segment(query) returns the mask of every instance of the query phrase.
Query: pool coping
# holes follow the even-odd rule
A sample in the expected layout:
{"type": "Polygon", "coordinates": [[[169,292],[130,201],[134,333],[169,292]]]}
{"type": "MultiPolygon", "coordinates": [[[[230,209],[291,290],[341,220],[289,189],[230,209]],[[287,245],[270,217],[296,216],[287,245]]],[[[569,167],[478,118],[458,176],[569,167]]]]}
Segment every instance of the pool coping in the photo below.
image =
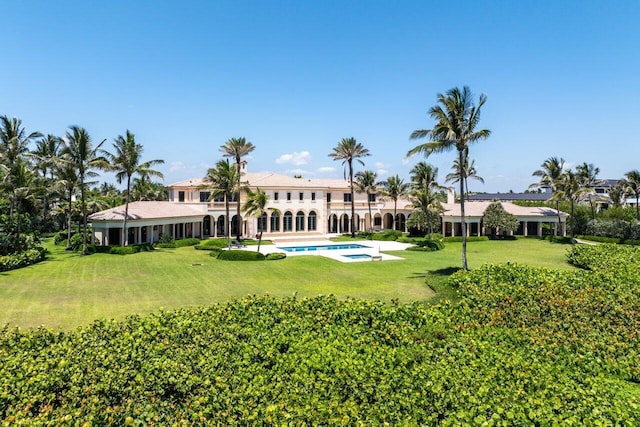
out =
{"type": "Polygon", "coordinates": [[[390,241],[360,240],[345,242],[333,242],[329,240],[315,240],[297,243],[289,242],[273,245],[269,245],[261,247],[261,253],[266,254],[275,252],[284,253],[288,256],[321,256],[341,262],[346,263],[361,262],[399,260],[403,258],[387,254],[382,252],[389,251],[397,251],[404,250],[412,244],[390,241]],[[326,249],[311,251],[306,251],[288,252],[280,249],[281,246],[292,247],[312,246],[335,245],[338,244],[356,244],[366,246],[364,247],[349,249],[326,249]],[[345,254],[367,254],[373,258],[367,259],[352,259],[344,257],[345,254]]]}

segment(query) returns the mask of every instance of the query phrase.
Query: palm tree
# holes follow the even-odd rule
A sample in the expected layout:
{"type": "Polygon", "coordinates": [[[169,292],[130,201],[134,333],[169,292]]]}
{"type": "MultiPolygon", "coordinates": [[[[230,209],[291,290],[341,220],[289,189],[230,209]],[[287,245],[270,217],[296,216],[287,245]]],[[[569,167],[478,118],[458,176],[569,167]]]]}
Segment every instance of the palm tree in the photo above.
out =
{"type": "Polygon", "coordinates": [[[614,186],[610,187],[607,191],[607,193],[613,205],[613,206],[620,207],[623,203],[627,196],[628,190],[626,186],[626,180],[623,179],[618,181],[614,186]]]}
{"type": "MultiPolygon", "coordinates": [[[[585,161],[583,164],[576,167],[578,177],[582,186],[586,188],[592,188],[600,183],[601,181],[597,179],[600,169],[592,164],[587,164],[585,161]]],[[[589,200],[592,217],[592,219],[595,219],[595,212],[594,199],[590,195],[589,200]]]]}
{"type": "Polygon", "coordinates": [[[58,191],[64,194],[65,199],[67,206],[66,216],[67,218],[67,245],[66,250],[69,251],[72,249],[71,244],[72,221],[73,215],[73,197],[79,181],[76,170],[68,154],[62,154],[60,160],[56,166],[56,172],[57,180],[54,188],[58,191]]]}
{"type": "Polygon", "coordinates": [[[557,187],[557,193],[553,196],[561,200],[566,200],[570,202],[571,206],[571,219],[572,217],[571,233],[572,243],[574,242],[575,230],[574,205],[586,196],[595,193],[592,188],[583,187],[579,176],[579,172],[577,173],[567,169],[562,175],[558,186],[557,187]]]}
{"type": "Polygon", "coordinates": [[[433,192],[430,187],[426,186],[420,188],[416,188],[410,193],[409,197],[411,201],[411,207],[420,213],[424,218],[427,223],[429,234],[429,239],[433,240],[433,221],[443,210],[442,206],[437,193],[433,192]]]}
{"type": "Polygon", "coordinates": [[[636,201],[636,220],[640,223],[640,207],[639,203],[640,195],[640,171],[636,169],[625,173],[625,177],[627,192],[635,197],[636,201]]]}
{"type": "MultiPolygon", "coordinates": [[[[241,188],[241,162],[243,157],[254,151],[255,147],[251,142],[247,142],[243,136],[239,138],[232,138],[226,141],[224,145],[220,146],[220,150],[223,154],[223,157],[227,157],[234,158],[237,170],[237,187],[241,188]]],[[[238,192],[237,203],[238,232],[237,237],[239,242],[242,233],[241,208],[240,192],[238,192]]]]}
{"type": "Polygon", "coordinates": [[[394,231],[397,218],[397,200],[407,195],[410,185],[407,183],[397,175],[390,177],[386,180],[381,183],[380,184],[382,188],[382,195],[394,201],[393,226],[394,231]]]}
{"type": "Polygon", "coordinates": [[[468,158],[465,158],[464,163],[462,169],[458,159],[454,160],[452,168],[453,172],[447,174],[445,178],[445,182],[449,182],[453,184],[458,183],[462,176],[465,180],[465,193],[461,197],[466,195],[468,199],[469,192],[468,185],[468,179],[472,178],[484,184],[484,179],[478,175],[474,163],[476,161],[472,160],[469,164],[468,158]]]}
{"type": "Polygon", "coordinates": [[[16,237],[19,239],[21,231],[21,206],[24,201],[34,199],[33,190],[35,176],[31,170],[27,167],[27,163],[23,160],[18,158],[13,165],[13,173],[9,177],[11,191],[10,196],[11,203],[15,206],[16,216],[16,237]]]}
{"type": "Polygon", "coordinates": [[[98,156],[98,152],[106,140],[101,141],[98,145],[94,147],[91,137],[85,129],[77,126],[71,126],[67,132],[64,142],[63,154],[68,155],[67,159],[76,169],[81,195],[82,216],[83,221],[82,230],[82,255],[88,255],[86,236],[87,228],[87,213],[85,197],[85,192],[87,184],[87,178],[98,176],[94,169],[108,169],[109,166],[105,158],[98,156]]]}
{"type": "Polygon", "coordinates": [[[354,137],[349,138],[343,138],[328,156],[335,160],[342,160],[342,164],[345,165],[345,180],[348,172],[348,179],[350,187],[351,203],[351,217],[350,221],[351,237],[355,239],[355,226],[354,219],[355,215],[354,194],[354,179],[353,161],[355,160],[364,166],[364,162],[359,158],[371,155],[369,151],[362,144],[357,142],[354,137]]]}
{"type": "MultiPolygon", "coordinates": [[[[15,167],[16,162],[28,151],[28,145],[30,141],[41,136],[40,132],[33,132],[27,135],[21,120],[16,118],[9,119],[6,115],[0,116],[0,164],[7,166],[9,175],[7,182],[9,193],[13,194],[13,189],[10,187],[15,180],[11,178],[16,172],[15,167]]],[[[10,205],[9,218],[12,219],[15,206],[15,197],[10,197],[10,205]]]]}
{"type": "Polygon", "coordinates": [[[48,197],[51,193],[52,189],[52,183],[54,179],[55,166],[59,159],[62,141],[59,137],[50,134],[36,141],[36,148],[27,155],[35,159],[35,169],[42,174],[41,180],[43,184],[41,187],[43,200],[43,220],[46,225],[49,212],[49,202],[48,197]]]}
{"type": "Polygon", "coordinates": [[[541,168],[533,172],[531,176],[536,176],[540,178],[540,181],[531,185],[530,188],[543,188],[550,189],[554,194],[552,198],[555,201],[558,220],[558,227],[554,230],[554,234],[557,236],[559,228],[561,227],[561,220],[559,206],[560,199],[554,195],[556,194],[561,183],[564,170],[563,170],[565,161],[563,158],[551,157],[542,162],[541,168]]]}
{"type": "MultiPolygon", "coordinates": [[[[259,188],[257,188],[255,192],[248,188],[247,189],[247,199],[242,208],[245,214],[249,216],[253,216],[257,217],[259,222],[263,214],[268,210],[272,212],[279,212],[279,210],[275,208],[267,208],[266,206],[268,202],[268,196],[264,191],[259,188]]],[[[261,241],[264,229],[264,227],[260,227],[258,238],[258,246],[257,251],[260,252],[261,241]]]]}
{"type": "Polygon", "coordinates": [[[209,183],[198,187],[201,189],[211,189],[210,200],[223,194],[225,198],[225,208],[226,212],[225,223],[225,232],[228,242],[228,247],[230,247],[230,222],[229,217],[230,213],[229,202],[231,198],[235,193],[240,191],[238,175],[238,169],[230,165],[228,161],[221,160],[216,163],[216,168],[209,168],[205,180],[209,183]]]}
{"type": "MultiPolygon", "coordinates": [[[[449,151],[455,148],[458,153],[458,160],[460,165],[464,165],[464,160],[468,157],[469,145],[487,139],[490,135],[490,131],[485,129],[476,130],[480,119],[481,108],[486,103],[486,96],[481,94],[476,105],[474,101],[474,96],[468,87],[464,86],[462,90],[458,88],[452,88],[445,94],[438,94],[438,105],[431,108],[428,114],[437,121],[432,129],[414,131],[411,135],[411,139],[430,138],[429,142],[417,146],[407,152],[407,156],[422,153],[428,156],[434,153],[440,153],[449,151]]],[[[468,270],[466,253],[467,239],[467,229],[465,220],[464,197],[461,197],[460,203],[461,209],[462,243],[462,268],[468,270]]],[[[466,180],[464,175],[460,181],[460,195],[464,194],[466,180]]]]}
{"type": "Polygon", "coordinates": [[[164,160],[152,160],[141,163],[141,158],[143,150],[143,146],[135,142],[135,135],[127,130],[125,136],[120,135],[114,140],[113,147],[116,153],[111,153],[104,150],[101,151],[109,163],[109,170],[116,172],[115,176],[118,183],[126,182],[125,205],[125,211],[123,229],[123,246],[128,246],[128,232],[127,225],[131,186],[131,180],[134,175],[163,177],[162,173],[151,168],[155,165],[164,164],[164,160]]]}
{"type": "Polygon", "coordinates": [[[370,223],[369,231],[372,231],[373,227],[373,222],[371,210],[371,203],[370,194],[377,194],[378,190],[376,181],[377,177],[376,171],[368,170],[363,170],[365,171],[360,171],[355,174],[355,183],[356,191],[360,193],[367,193],[367,198],[368,210],[370,223]]]}

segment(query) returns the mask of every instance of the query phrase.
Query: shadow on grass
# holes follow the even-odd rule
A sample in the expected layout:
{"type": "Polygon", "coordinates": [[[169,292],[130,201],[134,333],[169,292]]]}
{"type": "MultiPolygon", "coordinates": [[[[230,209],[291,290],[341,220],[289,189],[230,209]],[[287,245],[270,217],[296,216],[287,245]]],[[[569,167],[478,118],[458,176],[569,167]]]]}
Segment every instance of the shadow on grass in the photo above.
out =
{"type": "Polygon", "coordinates": [[[432,270],[428,271],[429,274],[439,276],[449,276],[458,271],[462,269],[459,267],[449,266],[451,267],[440,268],[442,269],[432,270]]]}

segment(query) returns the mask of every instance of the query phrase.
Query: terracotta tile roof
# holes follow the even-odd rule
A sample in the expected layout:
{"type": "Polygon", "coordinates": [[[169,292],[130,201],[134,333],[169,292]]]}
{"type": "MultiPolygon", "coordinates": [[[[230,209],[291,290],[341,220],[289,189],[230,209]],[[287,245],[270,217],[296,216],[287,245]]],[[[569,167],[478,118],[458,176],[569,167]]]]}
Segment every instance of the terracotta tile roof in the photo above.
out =
{"type": "MultiPolygon", "coordinates": [[[[176,217],[180,217],[201,216],[206,215],[206,205],[202,204],[194,204],[174,203],[166,201],[137,201],[129,203],[128,215],[128,219],[154,219],[176,217]]],[[[95,221],[105,221],[124,220],[125,204],[117,207],[95,213],[89,216],[89,219],[95,221]]]]}

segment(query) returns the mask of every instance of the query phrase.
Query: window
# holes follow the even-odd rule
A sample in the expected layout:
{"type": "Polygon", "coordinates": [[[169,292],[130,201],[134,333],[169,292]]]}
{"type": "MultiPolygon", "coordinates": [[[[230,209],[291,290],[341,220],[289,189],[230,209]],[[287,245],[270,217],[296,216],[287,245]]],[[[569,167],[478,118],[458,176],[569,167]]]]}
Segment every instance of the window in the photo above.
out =
{"type": "Polygon", "coordinates": [[[317,193],[313,192],[311,194],[311,200],[314,201],[316,200],[316,194],[317,193]]]}
{"type": "Polygon", "coordinates": [[[299,194],[299,200],[302,201],[304,200],[304,194],[305,193],[301,192],[299,194]]]}
{"type": "Polygon", "coordinates": [[[291,192],[287,192],[287,201],[291,201],[291,192]]]}
{"type": "Polygon", "coordinates": [[[183,191],[179,191],[178,194],[178,201],[180,202],[184,202],[185,200],[185,192],[183,191]]]}
{"type": "Polygon", "coordinates": [[[278,201],[279,199],[279,194],[278,192],[274,192],[274,201],[278,201]]]}
{"type": "Polygon", "coordinates": [[[308,231],[315,231],[317,227],[317,223],[316,218],[317,220],[316,213],[314,212],[310,212],[308,216],[308,228],[307,226],[308,231]]]}
{"type": "Polygon", "coordinates": [[[239,193],[236,192],[232,194],[229,200],[231,202],[237,202],[238,200],[239,193]]]}
{"type": "Polygon", "coordinates": [[[344,193],[343,198],[344,196],[344,201],[345,203],[350,202],[351,202],[351,194],[349,193],[344,193]]]}
{"type": "Polygon", "coordinates": [[[262,215],[258,218],[258,222],[257,227],[259,232],[262,232],[267,231],[267,215],[266,213],[262,213],[262,215]]]}
{"type": "Polygon", "coordinates": [[[200,202],[207,202],[209,199],[211,193],[209,192],[200,192],[200,202]]]}
{"type": "Polygon", "coordinates": [[[224,194],[219,194],[215,196],[213,200],[215,202],[224,202],[225,197],[224,194]]]}
{"type": "Polygon", "coordinates": [[[287,211],[284,215],[283,220],[284,218],[283,225],[283,230],[284,232],[288,232],[292,231],[292,218],[293,216],[291,212],[287,211]]]}
{"type": "Polygon", "coordinates": [[[304,214],[302,211],[298,211],[296,215],[296,231],[304,231],[304,225],[305,219],[304,214]]]}
{"type": "Polygon", "coordinates": [[[376,194],[368,194],[368,201],[371,202],[375,202],[376,200],[376,194]]]}
{"type": "Polygon", "coordinates": [[[270,222],[271,232],[278,232],[280,229],[279,224],[280,226],[280,215],[276,212],[275,212],[271,214],[270,222]]]}
{"type": "Polygon", "coordinates": [[[331,201],[331,193],[327,193],[326,199],[327,197],[327,203],[330,203],[331,201]]]}
{"type": "Polygon", "coordinates": [[[382,224],[382,218],[378,216],[376,217],[374,217],[374,226],[381,226],[382,224]]]}

